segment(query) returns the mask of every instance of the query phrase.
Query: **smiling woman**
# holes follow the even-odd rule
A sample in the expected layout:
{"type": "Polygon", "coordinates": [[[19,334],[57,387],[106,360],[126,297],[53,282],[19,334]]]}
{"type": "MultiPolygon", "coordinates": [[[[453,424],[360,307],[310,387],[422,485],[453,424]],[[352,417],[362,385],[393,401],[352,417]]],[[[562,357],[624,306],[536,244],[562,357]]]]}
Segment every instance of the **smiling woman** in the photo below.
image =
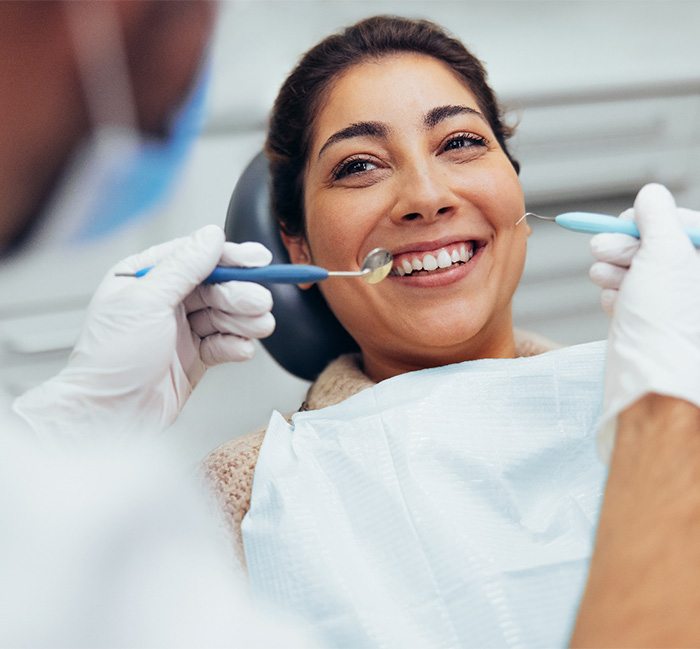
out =
{"type": "MultiPolygon", "coordinates": [[[[417,485],[409,476],[422,475],[419,492],[442,492],[446,500],[431,502],[438,511],[457,494],[466,503],[483,490],[488,503],[498,494],[506,501],[524,488],[507,483],[511,476],[521,475],[528,463],[510,448],[532,442],[531,458],[552,457],[563,482],[541,491],[569,503],[548,523],[539,549],[523,548],[523,556],[550,553],[537,561],[550,563],[552,543],[578,549],[551,561],[566,584],[579,584],[580,578],[568,570],[582,560],[591,530],[569,525],[576,519],[569,506],[588,512],[601,490],[601,474],[593,469],[592,424],[600,378],[600,350],[584,350],[585,369],[570,373],[568,356],[523,366],[520,358],[551,350],[553,343],[513,329],[511,302],[523,270],[529,233],[517,164],[506,147],[511,131],[505,124],[481,63],[459,42],[431,22],[376,16],[331,36],[307,53],[283,85],[272,112],[266,148],[272,176],[271,203],[291,260],[336,269],[359,269],[368,252],[378,247],[391,251],[395,263],[387,280],[375,285],[338,279],[318,285],[333,314],[356,341],[361,353],[334,360],[311,387],[302,410],[311,411],[296,417],[289,432],[273,416],[265,438],[263,431],[227,444],[209,456],[209,471],[238,537],[250,504],[252,479],[259,453],[264,468],[255,473],[258,498],[244,524],[246,556],[254,586],[272,593],[319,624],[333,627],[326,637],[330,645],[364,643],[372,636],[361,620],[374,614],[367,589],[350,605],[340,595],[356,588],[335,573],[353,552],[354,570],[361,575],[375,559],[414,536],[428,514],[412,509],[409,494],[417,485]],[[490,389],[482,388],[479,372],[497,362],[503,377],[490,389]],[[566,385],[573,375],[579,381],[577,399],[586,412],[572,411],[566,385]],[[375,508],[381,508],[387,534],[363,522],[375,508]],[[514,430],[489,443],[488,454],[481,446],[494,424],[514,430]],[[460,387],[447,402],[428,403],[431,394],[451,395],[455,380],[460,387]],[[315,579],[316,551],[324,556],[325,576],[315,579]],[[377,404],[400,402],[403,409],[390,415],[377,404]],[[349,547],[332,537],[337,529],[348,529],[349,547]],[[483,433],[463,430],[464,422],[482,421],[483,433]],[[522,381],[523,390],[536,389],[532,402],[518,392],[522,381]],[[316,589],[329,599],[313,608],[316,589]],[[412,523],[401,533],[397,522],[408,516],[412,523]],[[402,495],[396,502],[390,494],[398,483],[402,495]],[[461,432],[441,439],[442,430],[461,432]],[[338,546],[336,555],[320,542],[338,546]],[[474,434],[473,446],[459,447],[474,434]],[[308,591],[310,599],[290,601],[308,591]],[[355,423],[345,432],[346,416],[355,423]],[[327,408],[343,401],[341,411],[327,408]],[[398,420],[404,427],[393,438],[398,420]],[[284,557],[295,557],[287,570],[284,557]],[[522,421],[516,408],[526,407],[522,421]]],[[[394,599],[393,569],[407,575],[416,567],[397,559],[398,566],[370,570],[372,583],[386,594],[379,607],[394,599]]],[[[482,636],[483,644],[510,643],[505,617],[482,636]]],[[[436,523],[434,541],[421,537],[419,555],[444,540],[436,530],[457,515],[448,508],[436,523]]],[[[560,644],[567,619],[558,610],[556,632],[541,636],[542,645],[560,644]]],[[[378,620],[375,624],[399,647],[405,627],[378,620]]],[[[477,554],[509,535],[494,523],[477,554]]],[[[499,616],[484,588],[476,593],[485,615],[499,616]]],[[[505,550],[513,556],[540,533],[532,530],[505,550]]],[[[416,631],[430,644],[438,643],[433,622],[426,622],[416,631]]],[[[432,602],[438,620],[450,602],[439,594],[432,602]]],[[[430,570],[464,564],[459,555],[430,570]]],[[[464,579],[479,582],[481,572],[474,568],[464,579]]],[[[458,538],[466,529],[452,530],[447,536],[458,538]]],[[[499,561],[492,558],[488,571],[499,569],[499,561]]],[[[507,599],[511,585],[499,582],[507,599]]],[[[436,585],[435,572],[424,583],[436,585]]],[[[520,506],[510,503],[510,516],[520,506]]]]}

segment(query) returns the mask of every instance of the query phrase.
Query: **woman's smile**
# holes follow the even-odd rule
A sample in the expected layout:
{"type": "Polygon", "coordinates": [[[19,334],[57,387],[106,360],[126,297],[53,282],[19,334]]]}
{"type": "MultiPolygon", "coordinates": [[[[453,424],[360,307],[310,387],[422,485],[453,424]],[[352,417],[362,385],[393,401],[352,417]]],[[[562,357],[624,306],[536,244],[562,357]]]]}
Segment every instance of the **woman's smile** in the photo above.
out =
{"type": "Polygon", "coordinates": [[[388,279],[392,281],[397,281],[403,286],[422,288],[433,288],[448,285],[461,280],[471,273],[481,258],[487,242],[472,240],[457,240],[444,244],[437,242],[428,242],[415,245],[405,252],[398,254],[394,253],[394,264],[388,279]]]}

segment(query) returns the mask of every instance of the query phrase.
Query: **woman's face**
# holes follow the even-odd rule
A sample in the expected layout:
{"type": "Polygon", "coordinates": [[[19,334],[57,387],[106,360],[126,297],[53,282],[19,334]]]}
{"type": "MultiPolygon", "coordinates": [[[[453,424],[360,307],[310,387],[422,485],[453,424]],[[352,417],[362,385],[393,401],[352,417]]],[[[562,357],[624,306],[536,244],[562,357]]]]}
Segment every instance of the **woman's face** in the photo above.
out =
{"type": "Polygon", "coordinates": [[[287,241],[293,262],[310,262],[334,270],[359,269],[367,253],[375,247],[387,248],[394,256],[394,271],[385,281],[372,286],[359,279],[330,279],[319,286],[332,310],[361,347],[366,372],[376,381],[406,371],[474,358],[513,356],[511,299],[522,272],[529,229],[525,223],[514,225],[526,209],[517,175],[466,85],[443,62],[420,54],[396,54],[349,68],[332,86],[316,118],[304,182],[306,239],[287,241]]]}

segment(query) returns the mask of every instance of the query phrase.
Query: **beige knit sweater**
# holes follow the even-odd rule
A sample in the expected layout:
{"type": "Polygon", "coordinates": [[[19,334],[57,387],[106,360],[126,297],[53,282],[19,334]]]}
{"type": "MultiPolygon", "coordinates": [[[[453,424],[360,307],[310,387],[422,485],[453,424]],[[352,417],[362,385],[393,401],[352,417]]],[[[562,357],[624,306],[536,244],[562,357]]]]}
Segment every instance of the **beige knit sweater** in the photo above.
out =
{"type": "MultiPolygon", "coordinates": [[[[244,563],[241,529],[241,523],[250,506],[253,478],[260,449],[265,433],[265,428],[234,439],[213,451],[205,460],[205,468],[207,479],[213,487],[227,519],[232,528],[235,550],[240,559],[244,563]]],[[[334,405],[375,384],[360,368],[359,355],[351,354],[342,356],[330,363],[310,387],[305,400],[299,410],[314,410],[334,405]]],[[[515,330],[516,355],[520,357],[531,356],[558,348],[557,344],[533,333],[515,330]]]]}

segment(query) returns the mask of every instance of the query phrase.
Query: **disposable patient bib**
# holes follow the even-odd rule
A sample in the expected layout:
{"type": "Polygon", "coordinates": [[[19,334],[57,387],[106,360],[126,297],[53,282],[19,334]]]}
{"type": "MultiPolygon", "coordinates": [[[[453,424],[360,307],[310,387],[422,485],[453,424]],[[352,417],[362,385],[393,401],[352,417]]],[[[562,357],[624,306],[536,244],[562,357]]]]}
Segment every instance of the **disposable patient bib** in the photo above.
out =
{"type": "Polygon", "coordinates": [[[291,425],[274,412],[257,463],[250,510],[243,522],[244,547],[253,592],[307,619],[329,647],[565,647],[585,583],[606,471],[596,456],[595,429],[601,406],[605,343],[579,345],[529,358],[480,360],[405,374],[382,382],[332,407],[294,415],[291,425]]]}

